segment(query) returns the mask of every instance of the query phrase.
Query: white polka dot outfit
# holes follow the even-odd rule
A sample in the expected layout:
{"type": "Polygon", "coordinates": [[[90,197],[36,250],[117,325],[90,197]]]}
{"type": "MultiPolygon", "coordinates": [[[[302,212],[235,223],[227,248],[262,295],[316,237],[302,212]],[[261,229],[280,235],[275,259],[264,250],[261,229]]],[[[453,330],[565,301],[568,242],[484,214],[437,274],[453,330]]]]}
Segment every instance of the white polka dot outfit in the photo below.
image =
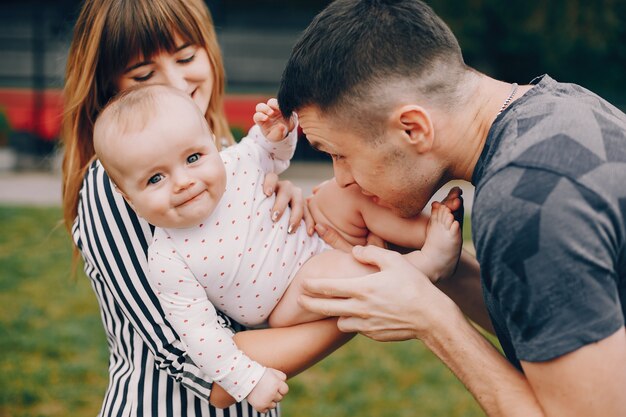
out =
{"type": "Polygon", "coordinates": [[[275,197],[266,197],[261,186],[267,172],[279,173],[286,169],[295,149],[297,137],[296,128],[281,142],[268,142],[256,125],[242,142],[220,152],[228,174],[225,192],[214,212],[198,226],[185,229],[156,229],[149,253],[150,278],[168,319],[184,342],[193,361],[237,400],[245,398],[265,371],[264,367],[248,358],[234,344],[230,333],[217,323],[216,308],[246,326],[258,326],[264,323],[298,270],[310,257],[328,248],[317,235],[309,237],[303,224],[292,234],[287,233],[289,212],[285,212],[278,222],[271,222],[271,212],[275,197]]]}

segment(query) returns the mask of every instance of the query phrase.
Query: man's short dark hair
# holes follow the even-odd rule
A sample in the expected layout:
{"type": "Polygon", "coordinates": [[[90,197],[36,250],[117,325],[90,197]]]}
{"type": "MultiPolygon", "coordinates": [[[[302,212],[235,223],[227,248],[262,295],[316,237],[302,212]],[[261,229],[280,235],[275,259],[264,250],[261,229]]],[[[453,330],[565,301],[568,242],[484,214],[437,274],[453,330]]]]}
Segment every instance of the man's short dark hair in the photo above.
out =
{"type": "Polygon", "coordinates": [[[282,76],[278,97],[280,108],[286,116],[306,106],[314,105],[324,113],[345,116],[345,112],[363,116],[362,110],[366,106],[374,105],[379,98],[372,90],[373,86],[383,87],[389,81],[411,80],[416,93],[429,98],[438,96],[444,102],[454,95],[457,84],[465,69],[458,41],[448,27],[427,4],[417,0],[336,0],[316,16],[295,45],[282,76]]]}

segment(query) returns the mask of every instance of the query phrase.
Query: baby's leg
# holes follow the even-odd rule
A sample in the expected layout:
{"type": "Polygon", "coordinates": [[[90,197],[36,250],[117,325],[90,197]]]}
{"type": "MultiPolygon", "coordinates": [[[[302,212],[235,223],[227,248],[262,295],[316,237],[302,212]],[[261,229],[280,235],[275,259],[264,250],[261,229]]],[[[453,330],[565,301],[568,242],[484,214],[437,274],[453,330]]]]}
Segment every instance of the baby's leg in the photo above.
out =
{"type": "Polygon", "coordinates": [[[425,243],[420,251],[415,251],[406,255],[410,262],[425,274],[433,281],[450,276],[456,268],[462,246],[462,238],[460,225],[448,207],[435,201],[432,206],[431,216],[427,227],[425,243]]]}
{"type": "Polygon", "coordinates": [[[269,317],[269,326],[274,327],[285,327],[321,319],[326,317],[311,312],[302,308],[297,301],[299,295],[303,293],[302,280],[313,278],[344,278],[348,279],[377,272],[377,268],[359,263],[348,253],[337,250],[330,250],[312,257],[300,268],[287,290],[269,317]]]}

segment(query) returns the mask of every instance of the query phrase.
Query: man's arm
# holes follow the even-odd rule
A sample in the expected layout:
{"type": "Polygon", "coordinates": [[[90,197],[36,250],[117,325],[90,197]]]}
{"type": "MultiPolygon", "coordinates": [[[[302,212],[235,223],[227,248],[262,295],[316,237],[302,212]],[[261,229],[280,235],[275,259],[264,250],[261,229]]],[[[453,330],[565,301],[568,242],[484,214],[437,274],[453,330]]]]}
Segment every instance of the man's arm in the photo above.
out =
{"type": "Polygon", "coordinates": [[[437,281],[435,285],[445,294],[456,303],[463,313],[471,320],[490,333],[495,334],[492,323],[483,298],[480,280],[480,268],[478,262],[474,256],[466,251],[461,251],[461,255],[456,270],[452,276],[437,281]]]}
{"type": "Polygon", "coordinates": [[[381,272],[349,280],[331,279],[318,279],[303,282],[305,289],[317,298],[302,295],[301,302],[304,307],[318,313],[341,316],[337,325],[342,331],[359,332],[374,339],[385,341],[418,338],[443,361],[467,387],[489,416],[502,416],[583,415],[587,416],[626,415],[626,396],[620,397],[626,378],[626,339],[623,328],[616,334],[597,343],[586,346],[557,359],[535,364],[524,363],[524,369],[529,372],[528,379],[508,362],[465,318],[456,304],[432,284],[428,279],[397,253],[370,246],[363,248],[355,248],[354,256],[362,262],[379,266],[381,272]],[[588,379],[596,387],[590,392],[588,379]],[[567,389],[568,396],[558,393],[567,389]],[[587,398],[592,393],[595,399],[587,398]]]}
{"type": "Polygon", "coordinates": [[[522,362],[525,375],[519,372],[492,346],[482,336],[459,320],[454,326],[444,325],[441,334],[423,338],[424,342],[453,372],[465,385],[489,416],[566,416],[570,417],[615,416],[626,416],[626,397],[622,393],[626,382],[626,334],[623,327],[611,336],[594,344],[588,345],[556,359],[540,363],[522,362]]]}
{"type": "Polygon", "coordinates": [[[539,401],[548,415],[587,416],[626,416],[626,397],[623,390],[626,385],[626,331],[622,326],[616,333],[598,342],[590,344],[570,353],[546,362],[522,362],[523,369],[539,401]]]}

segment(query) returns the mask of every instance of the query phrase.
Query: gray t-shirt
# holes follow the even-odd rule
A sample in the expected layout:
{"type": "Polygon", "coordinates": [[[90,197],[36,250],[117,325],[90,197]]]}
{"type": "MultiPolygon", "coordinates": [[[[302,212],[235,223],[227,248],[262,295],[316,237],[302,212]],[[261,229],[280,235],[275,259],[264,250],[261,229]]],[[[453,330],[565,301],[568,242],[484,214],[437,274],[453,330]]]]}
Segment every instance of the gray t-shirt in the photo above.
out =
{"type": "Polygon", "coordinates": [[[509,360],[521,370],[519,360],[534,362],[550,360],[607,337],[624,325],[626,294],[626,115],[600,97],[577,85],[558,83],[546,75],[533,81],[536,85],[495,120],[471,180],[476,187],[472,217],[473,237],[481,270],[484,297],[498,337],[509,360]]]}

